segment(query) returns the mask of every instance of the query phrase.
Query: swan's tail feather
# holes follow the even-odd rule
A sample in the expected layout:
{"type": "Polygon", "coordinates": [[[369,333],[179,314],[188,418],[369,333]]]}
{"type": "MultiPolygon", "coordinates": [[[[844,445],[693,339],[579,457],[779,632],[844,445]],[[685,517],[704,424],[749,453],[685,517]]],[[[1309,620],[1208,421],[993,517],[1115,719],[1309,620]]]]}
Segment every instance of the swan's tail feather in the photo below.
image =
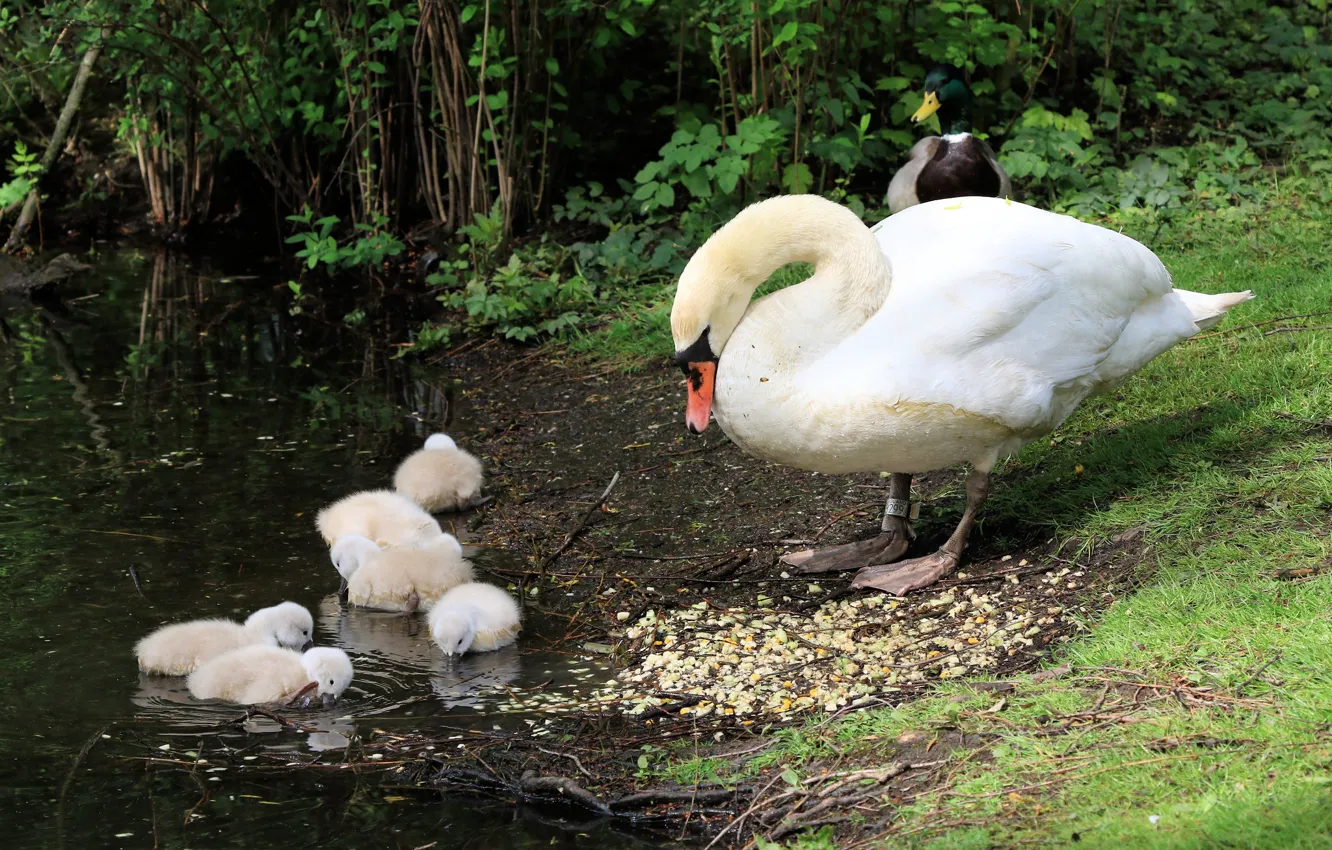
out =
{"type": "Polygon", "coordinates": [[[1251,291],[1225,293],[1213,295],[1194,292],[1186,290],[1176,289],[1177,293],[1191,312],[1194,321],[1200,330],[1208,329],[1218,323],[1231,308],[1255,297],[1251,291]]]}

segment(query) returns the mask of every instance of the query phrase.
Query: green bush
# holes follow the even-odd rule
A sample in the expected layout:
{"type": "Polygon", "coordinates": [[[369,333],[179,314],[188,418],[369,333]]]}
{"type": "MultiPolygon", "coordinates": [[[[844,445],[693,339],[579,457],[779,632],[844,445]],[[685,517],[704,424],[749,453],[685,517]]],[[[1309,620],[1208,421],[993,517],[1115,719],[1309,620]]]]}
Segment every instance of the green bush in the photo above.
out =
{"type": "MultiPolygon", "coordinates": [[[[275,11],[261,0],[130,2],[126,0],[16,0],[0,12],[0,145],[41,145],[86,46],[105,27],[106,48],[84,109],[88,122],[114,127],[122,155],[137,164],[156,220],[170,230],[209,219],[222,163],[242,159],[267,180],[291,227],[291,241],[309,268],[339,271],[374,266],[401,255],[404,235],[428,220],[445,259],[433,283],[464,326],[524,340],[561,332],[611,307],[637,284],[667,279],[705,234],[747,202],[779,192],[819,192],[871,215],[910,144],[938,125],[909,126],[926,68],[942,60],[964,67],[975,95],[975,132],[992,141],[1025,201],[1086,216],[1149,216],[1187,209],[1242,210],[1257,201],[1271,168],[1327,176],[1332,62],[1327,0],[1180,0],[1029,0],[889,0],[871,5],[842,0],[656,0],[463,0],[294,0],[275,11]]],[[[28,186],[11,167],[6,199],[28,186]]]]}

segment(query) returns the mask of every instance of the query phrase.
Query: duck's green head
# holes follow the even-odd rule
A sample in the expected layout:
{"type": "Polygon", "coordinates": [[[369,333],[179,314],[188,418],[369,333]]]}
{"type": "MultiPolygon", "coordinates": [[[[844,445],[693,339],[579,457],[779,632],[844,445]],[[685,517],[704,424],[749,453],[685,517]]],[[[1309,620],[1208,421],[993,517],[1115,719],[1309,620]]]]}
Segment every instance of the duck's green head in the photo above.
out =
{"type": "Polygon", "coordinates": [[[940,64],[933,67],[926,76],[924,87],[924,103],[911,117],[912,123],[920,123],[938,111],[941,128],[945,134],[971,133],[972,95],[960,69],[950,64],[940,64]]]}

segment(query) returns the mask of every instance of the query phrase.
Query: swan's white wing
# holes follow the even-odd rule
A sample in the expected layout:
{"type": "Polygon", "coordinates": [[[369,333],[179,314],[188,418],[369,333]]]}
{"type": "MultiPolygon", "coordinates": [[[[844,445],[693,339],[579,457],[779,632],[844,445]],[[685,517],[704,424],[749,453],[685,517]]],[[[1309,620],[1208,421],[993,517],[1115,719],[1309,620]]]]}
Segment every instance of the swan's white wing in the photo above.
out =
{"type": "Polygon", "coordinates": [[[818,381],[853,375],[842,388],[857,395],[868,393],[891,403],[897,400],[943,403],[997,420],[1018,432],[1039,432],[1054,427],[1086,395],[1125,378],[1162,351],[1197,331],[1188,309],[1172,290],[1169,274],[1151,251],[1125,236],[1069,218],[998,199],[968,198],[932,202],[902,211],[873,228],[893,268],[893,285],[881,311],[815,369],[818,381]],[[881,369],[864,369],[867,357],[884,363],[881,369]]]}

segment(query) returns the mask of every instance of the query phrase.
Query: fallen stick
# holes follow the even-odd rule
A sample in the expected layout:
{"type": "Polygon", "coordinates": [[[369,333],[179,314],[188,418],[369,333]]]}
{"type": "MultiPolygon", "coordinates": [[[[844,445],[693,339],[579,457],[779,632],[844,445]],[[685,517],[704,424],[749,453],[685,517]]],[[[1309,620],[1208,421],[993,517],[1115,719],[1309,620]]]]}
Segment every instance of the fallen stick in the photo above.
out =
{"type": "Polygon", "coordinates": [[[1246,325],[1234,327],[1192,337],[1186,341],[1191,342],[1197,340],[1232,334],[1241,331],[1255,328],[1290,320],[1328,315],[1332,315],[1332,311],[1321,311],[1311,313],[1291,315],[1246,325]]]}
{"type": "Polygon", "coordinates": [[[520,790],[529,793],[552,792],[600,815],[613,815],[612,809],[599,798],[571,779],[564,777],[538,777],[529,771],[520,779],[520,790]]]}
{"type": "Polygon", "coordinates": [[[735,795],[737,791],[725,789],[693,791],[686,790],[682,791],[663,790],[639,792],[616,799],[610,803],[610,808],[617,811],[630,808],[639,808],[662,803],[673,803],[708,804],[720,802],[735,795]]]}
{"type": "Polygon", "coordinates": [[[578,535],[585,530],[595,512],[603,505],[618,482],[621,472],[616,471],[608,485],[599,498],[593,503],[577,526],[568,533],[559,547],[544,559],[537,572],[543,572],[568,549],[578,535]]]}
{"type": "Polygon", "coordinates": [[[1312,577],[1328,571],[1329,567],[1325,565],[1320,566],[1297,568],[1290,568],[1278,570],[1273,577],[1279,580],[1292,580],[1312,577]]]}
{"type": "Polygon", "coordinates": [[[64,105],[40,163],[40,171],[25,200],[21,211],[4,246],[5,251],[13,251],[22,241],[37,212],[40,182],[47,177],[64,145],[72,123],[92,74],[93,67],[102,52],[105,40],[112,34],[111,27],[104,27],[98,33],[85,53],[72,82],[64,105]]]}

